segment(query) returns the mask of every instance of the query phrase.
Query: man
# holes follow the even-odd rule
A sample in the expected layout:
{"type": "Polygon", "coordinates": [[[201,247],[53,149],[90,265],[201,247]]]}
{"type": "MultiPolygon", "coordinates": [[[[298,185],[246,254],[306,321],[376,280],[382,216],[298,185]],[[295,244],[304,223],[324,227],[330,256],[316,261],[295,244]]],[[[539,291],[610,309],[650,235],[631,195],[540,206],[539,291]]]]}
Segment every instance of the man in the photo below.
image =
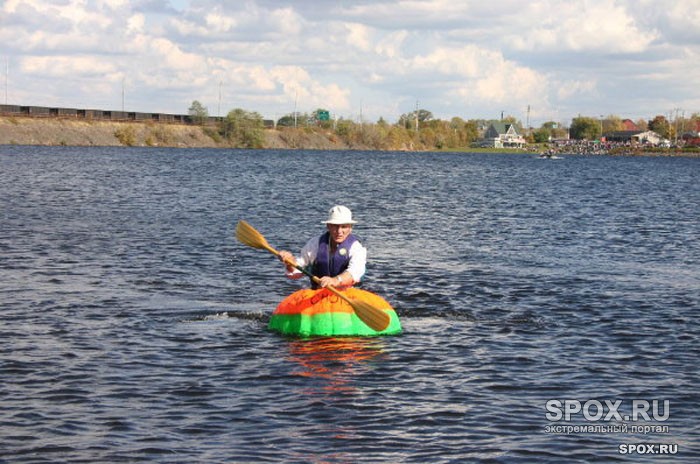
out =
{"type": "Polygon", "coordinates": [[[343,205],[336,205],[329,210],[328,219],[322,223],[328,228],[325,233],[308,241],[297,258],[287,251],[280,251],[279,256],[286,265],[287,276],[293,279],[301,278],[304,274],[292,266],[294,264],[307,268],[321,280],[318,284],[311,282],[314,288],[331,286],[336,287],[350,287],[359,282],[365,273],[367,251],[352,232],[353,225],[357,223],[352,218],[352,211],[343,205]]]}

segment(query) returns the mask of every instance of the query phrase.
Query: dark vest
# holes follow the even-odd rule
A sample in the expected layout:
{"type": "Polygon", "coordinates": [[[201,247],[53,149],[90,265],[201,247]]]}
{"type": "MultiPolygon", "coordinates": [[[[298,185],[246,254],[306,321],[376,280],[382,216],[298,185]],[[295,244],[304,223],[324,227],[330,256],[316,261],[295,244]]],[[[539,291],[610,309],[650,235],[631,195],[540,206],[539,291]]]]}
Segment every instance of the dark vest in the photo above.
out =
{"type": "MultiPolygon", "coordinates": [[[[340,244],[336,248],[333,254],[330,253],[330,235],[328,231],[319,238],[319,244],[317,256],[313,264],[312,273],[316,276],[320,277],[327,276],[335,277],[345,271],[349,264],[350,259],[349,252],[351,247],[358,239],[355,235],[351,234],[340,244]]],[[[312,282],[312,288],[317,288],[316,284],[312,282]]]]}

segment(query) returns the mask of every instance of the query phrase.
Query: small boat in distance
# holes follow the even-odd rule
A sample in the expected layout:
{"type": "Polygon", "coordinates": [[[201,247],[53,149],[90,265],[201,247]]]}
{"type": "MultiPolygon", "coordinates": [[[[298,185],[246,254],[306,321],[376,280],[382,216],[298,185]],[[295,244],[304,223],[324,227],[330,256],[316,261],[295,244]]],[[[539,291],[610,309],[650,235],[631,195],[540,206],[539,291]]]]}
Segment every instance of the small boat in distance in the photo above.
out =
{"type": "Polygon", "coordinates": [[[556,156],[556,154],[554,150],[551,149],[546,151],[539,154],[538,158],[543,159],[561,159],[560,157],[556,156]]]}

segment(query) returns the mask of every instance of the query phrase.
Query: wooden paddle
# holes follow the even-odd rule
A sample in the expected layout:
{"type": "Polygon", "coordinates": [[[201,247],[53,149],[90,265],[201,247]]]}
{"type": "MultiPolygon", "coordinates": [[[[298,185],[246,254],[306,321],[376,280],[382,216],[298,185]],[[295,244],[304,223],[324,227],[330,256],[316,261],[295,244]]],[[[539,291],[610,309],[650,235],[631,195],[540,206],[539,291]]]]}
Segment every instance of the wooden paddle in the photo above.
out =
{"type": "MultiPolygon", "coordinates": [[[[326,286],[327,289],[348,303],[353,309],[359,318],[368,326],[376,331],[384,331],[388,326],[390,321],[390,317],[386,312],[371,305],[365,302],[348,298],[332,286],[326,286]]],[[[236,227],[236,236],[241,243],[254,248],[266,250],[279,257],[280,253],[269,245],[264,236],[244,220],[240,220],[236,227]]],[[[312,279],[316,283],[320,283],[320,278],[311,274],[310,272],[294,263],[285,261],[285,263],[291,265],[312,279]]]]}

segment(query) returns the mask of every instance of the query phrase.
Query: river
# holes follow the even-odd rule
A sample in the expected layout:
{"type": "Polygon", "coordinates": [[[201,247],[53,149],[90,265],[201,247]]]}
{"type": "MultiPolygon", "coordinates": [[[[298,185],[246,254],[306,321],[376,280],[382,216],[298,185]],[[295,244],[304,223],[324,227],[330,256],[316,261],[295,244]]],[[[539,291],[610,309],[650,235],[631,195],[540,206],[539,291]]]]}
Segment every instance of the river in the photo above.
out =
{"type": "Polygon", "coordinates": [[[546,161],[529,155],[132,148],[0,147],[0,375],[0,463],[106,462],[190,463],[194,462],[423,463],[700,462],[699,404],[700,304],[700,158],[572,156],[546,161]],[[322,229],[327,210],[336,203],[349,206],[359,222],[354,228],[370,252],[364,288],[387,298],[400,315],[405,333],[395,337],[298,340],[267,332],[266,323],[276,304],[305,283],[285,280],[281,264],[269,253],[243,246],[234,239],[235,222],[245,218],[276,248],[295,251],[322,229]]]}

